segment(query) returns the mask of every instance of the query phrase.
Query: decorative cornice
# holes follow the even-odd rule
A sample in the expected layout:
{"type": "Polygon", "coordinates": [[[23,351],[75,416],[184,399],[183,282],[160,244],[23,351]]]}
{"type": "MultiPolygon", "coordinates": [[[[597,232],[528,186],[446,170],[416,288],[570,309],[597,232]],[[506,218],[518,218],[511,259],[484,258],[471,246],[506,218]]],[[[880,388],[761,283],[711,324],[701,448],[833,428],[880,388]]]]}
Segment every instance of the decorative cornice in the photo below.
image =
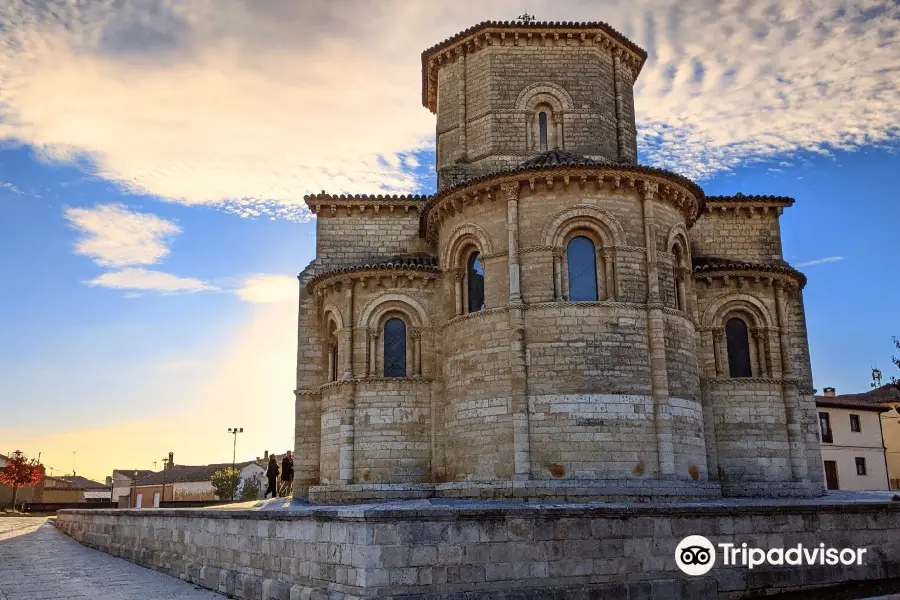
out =
{"type": "Polygon", "coordinates": [[[693,271],[695,280],[704,280],[709,282],[713,279],[735,279],[739,288],[743,285],[745,280],[750,280],[756,283],[764,281],[772,286],[777,280],[791,288],[797,287],[799,290],[806,286],[807,279],[803,274],[791,267],[785,261],[781,264],[761,264],[711,257],[694,257],[693,271]]]}
{"type": "Polygon", "coordinates": [[[308,293],[320,292],[349,283],[361,282],[363,288],[368,287],[371,281],[376,280],[375,285],[380,285],[381,280],[388,279],[393,280],[392,285],[396,287],[396,280],[402,278],[423,281],[427,286],[440,277],[440,272],[436,259],[430,257],[426,259],[386,261],[377,263],[343,267],[322,272],[311,279],[307,284],[308,293]]]}
{"type": "Polygon", "coordinates": [[[632,165],[584,165],[515,167],[495,172],[450,187],[440,192],[425,203],[420,222],[420,235],[434,243],[441,222],[446,218],[463,210],[466,205],[490,202],[501,196],[504,200],[502,187],[511,183],[526,186],[533,192],[539,184],[552,190],[556,185],[562,185],[565,190],[574,185],[584,188],[590,184],[597,189],[605,187],[613,191],[622,188],[638,191],[656,186],[658,191],[653,195],[657,201],[669,203],[683,212],[688,226],[692,225],[698,217],[704,201],[703,192],[695,183],[679,175],[651,167],[632,165]]]}
{"type": "Polygon", "coordinates": [[[437,72],[441,67],[456,62],[462,55],[479,51],[483,48],[511,40],[515,43],[522,41],[529,45],[556,45],[560,43],[567,45],[590,46],[606,50],[619,58],[626,68],[631,71],[633,78],[637,77],[647,57],[646,52],[608,24],[601,22],[574,23],[570,22],[513,22],[486,21],[473,26],[422,52],[422,105],[436,114],[437,104],[437,72]]]}
{"type": "Polygon", "coordinates": [[[704,212],[709,213],[731,214],[751,218],[755,216],[773,214],[780,217],[784,208],[792,206],[796,202],[793,198],[781,196],[770,196],[737,194],[733,196],[707,196],[704,212]]]}
{"type": "Polygon", "coordinates": [[[319,217],[333,217],[345,213],[350,217],[355,209],[360,215],[371,209],[376,215],[385,210],[389,213],[400,212],[407,213],[411,211],[421,212],[427,202],[433,196],[423,195],[333,195],[324,192],[304,196],[304,200],[311,212],[319,217]]]}

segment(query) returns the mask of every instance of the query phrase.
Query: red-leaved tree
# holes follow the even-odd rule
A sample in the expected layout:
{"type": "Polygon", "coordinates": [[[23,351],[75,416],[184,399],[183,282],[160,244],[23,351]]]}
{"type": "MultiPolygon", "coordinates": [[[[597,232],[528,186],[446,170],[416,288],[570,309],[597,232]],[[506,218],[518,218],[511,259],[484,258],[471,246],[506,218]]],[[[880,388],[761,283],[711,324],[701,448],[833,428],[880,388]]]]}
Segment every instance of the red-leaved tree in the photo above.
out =
{"type": "Polygon", "coordinates": [[[45,472],[44,467],[35,459],[29,459],[22,452],[17,450],[13,454],[9,459],[4,467],[0,471],[0,483],[13,487],[12,503],[12,507],[15,508],[16,504],[18,488],[36,485],[43,479],[45,472]]]}

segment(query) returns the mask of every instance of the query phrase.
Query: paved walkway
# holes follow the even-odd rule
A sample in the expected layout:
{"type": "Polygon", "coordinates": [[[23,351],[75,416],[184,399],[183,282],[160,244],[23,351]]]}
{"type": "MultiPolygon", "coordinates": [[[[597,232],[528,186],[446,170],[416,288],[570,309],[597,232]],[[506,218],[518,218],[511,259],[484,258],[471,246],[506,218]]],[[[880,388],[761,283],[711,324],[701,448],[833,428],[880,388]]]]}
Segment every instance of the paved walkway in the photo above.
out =
{"type": "Polygon", "coordinates": [[[16,517],[0,517],[0,600],[57,600],[70,599],[93,600],[220,600],[225,597],[182,581],[85,547],[58,531],[44,518],[16,517]]]}

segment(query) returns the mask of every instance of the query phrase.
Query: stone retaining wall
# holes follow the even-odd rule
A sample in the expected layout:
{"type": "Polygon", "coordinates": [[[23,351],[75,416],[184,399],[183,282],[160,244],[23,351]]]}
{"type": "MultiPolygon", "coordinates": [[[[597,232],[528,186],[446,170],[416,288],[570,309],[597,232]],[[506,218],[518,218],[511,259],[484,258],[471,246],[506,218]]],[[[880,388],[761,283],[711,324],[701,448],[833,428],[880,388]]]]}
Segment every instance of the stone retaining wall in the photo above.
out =
{"type": "Polygon", "coordinates": [[[69,510],[61,512],[55,525],[81,543],[237,598],[270,600],[382,598],[427,599],[597,598],[629,600],[737,599],[827,586],[854,580],[877,580],[900,576],[900,503],[800,504],[737,502],[685,505],[537,505],[506,503],[466,503],[439,505],[418,501],[383,505],[296,508],[289,511],[212,510],[69,510]],[[680,539],[692,534],[704,535],[714,543],[746,543],[761,548],[804,546],[867,547],[862,567],[726,567],[719,561],[707,575],[691,578],[678,571],[673,554],[680,539]]]}

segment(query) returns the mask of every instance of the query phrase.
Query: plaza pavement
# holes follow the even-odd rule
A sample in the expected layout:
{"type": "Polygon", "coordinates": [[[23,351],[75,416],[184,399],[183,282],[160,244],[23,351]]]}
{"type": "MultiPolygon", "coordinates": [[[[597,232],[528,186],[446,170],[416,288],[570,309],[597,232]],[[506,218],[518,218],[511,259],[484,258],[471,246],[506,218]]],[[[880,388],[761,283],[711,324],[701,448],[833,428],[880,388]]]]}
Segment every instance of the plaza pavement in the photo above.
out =
{"type": "Polygon", "coordinates": [[[43,517],[0,517],[0,600],[62,600],[66,599],[97,600],[215,600],[224,596],[85,547],[60,532],[43,517]]]}

